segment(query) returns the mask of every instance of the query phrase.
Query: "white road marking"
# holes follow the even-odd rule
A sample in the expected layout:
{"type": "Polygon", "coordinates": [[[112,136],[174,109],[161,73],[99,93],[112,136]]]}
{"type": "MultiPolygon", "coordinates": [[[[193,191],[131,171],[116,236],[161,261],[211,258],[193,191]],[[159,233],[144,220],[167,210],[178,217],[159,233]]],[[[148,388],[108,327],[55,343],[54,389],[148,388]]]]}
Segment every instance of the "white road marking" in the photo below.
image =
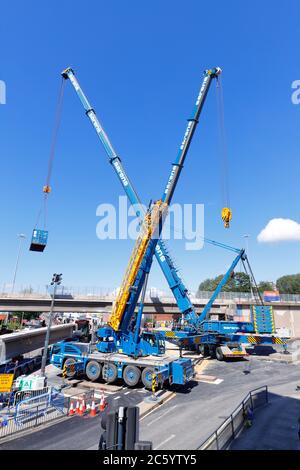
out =
{"type": "Polygon", "coordinates": [[[213,383],[217,385],[218,385],[223,382],[223,379],[216,379],[213,383]]]}
{"type": "Polygon", "coordinates": [[[153,449],[155,450],[159,449],[161,447],[169,441],[175,437],[175,436],[173,433],[172,435],[167,438],[167,439],[162,442],[156,447],[153,449]]]}
{"type": "Polygon", "coordinates": [[[124,393],[124,395],[128,395],[131,391],[128,391],[124,393]]]}
{"type": "Polygon", "coordinates": [[[137,392],[142,393],[147,393],[147,390],[143,389],[139,390],[137,390],[137,392]]]}
{"type": "Polygon", "coordinates": [[[170,408],[159,416],[159,417],[156,418],[147,424],[147,426],[149,426],[160,419],[168,413],[173,410],[178,406],[176,405],[174,405],[174,406],[170,408]]]}
{"type": "MultiPolygon", "coordinates": [[[[94,397],[97,398],[101,398],[102,396],[102,394],[96,393],[94,393],[94,397]]],[[[105,393],[104,396],[104,398],[107,398],[108,397],[105,393]]]]}
{"type": "Polygon", "coordinates": [[[122,397],[118,396],[116,397],[112,398],[115,400],[116,400],[122,397]]]}

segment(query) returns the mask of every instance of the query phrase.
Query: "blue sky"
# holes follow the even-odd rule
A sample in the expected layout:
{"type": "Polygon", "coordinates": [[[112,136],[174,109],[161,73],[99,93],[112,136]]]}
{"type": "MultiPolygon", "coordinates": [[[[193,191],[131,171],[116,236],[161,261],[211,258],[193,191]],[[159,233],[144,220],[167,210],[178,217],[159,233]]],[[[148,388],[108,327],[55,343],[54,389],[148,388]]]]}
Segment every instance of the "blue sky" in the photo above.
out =
{"type": "MultiPolygon", "coordinates": [[[[299,241],[276,244],[259,244],[255,238],[271,219],[281,217],[300,222],[299,137],[300,106],[291,103],[292,82],[300,78],[300,68],[298,55],[300,6],[298,1],[276,2],[215,1],[211,2],[168,0],[136,1],[63,1],[41,2],[29,0],[2,3],[0,25],[1,48],[0,79],[6,82],[8,103],[0,106],[1,140],[1,247],[0,284],[11,282],[18,246],[17,234],[21,232],[28,236],[18,272],[17,284],[46,285],[55,271],[62,272],[66,285],[115,287],[120,283],[133,243],[129,240],[98,240],[96,236],[96,207],[103,202],[116,204],[122,190],[70,84],[66,84],[62,120],[52,178],[48,212],[49,245],[43,254],[28,252],[28,244],[42,199],[41,189],[45,181],[61,69],[71,65],[119,154],[143,202],[160,197],[179,145],[202,79],[202,70],[216,65],[222,67],[226,133],[229,162],[230,199],[233,212],[232,228],[225,231],[220,218],[222,202],[220,182],[221,163],[218,141],[218,120],[215,85],[211,88],[173,202],[205,204],[205,236],[239,247],[244,244],[243,235],[249,233],[250,259],[258,279],[275,279],[283,274],[299,272],[299,241]]],[[[173,241],[169,244],[189,288],[194,291],[202,279],[222,273],[232,260],[232,254],[208,245],[196,252],[186,251],[182,241],[173,241]]],[[[166,284],[155,263],[149,284],[166,290],[166,284]]]]}

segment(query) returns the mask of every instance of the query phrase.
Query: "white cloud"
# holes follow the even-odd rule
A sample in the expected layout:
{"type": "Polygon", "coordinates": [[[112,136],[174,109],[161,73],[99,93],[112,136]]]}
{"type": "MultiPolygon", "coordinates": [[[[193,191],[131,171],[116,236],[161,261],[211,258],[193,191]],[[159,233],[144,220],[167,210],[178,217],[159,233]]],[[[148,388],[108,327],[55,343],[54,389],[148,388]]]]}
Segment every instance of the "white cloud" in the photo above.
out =
{"type": "Polygon", "coordinates": [[[259,234],[257,237],[258,242],[267,243],[279,242],[284,241],[300,241],[300,224],[295,221],[291,219],[278,218],[274,218],[269,221],[266,226],[259,234]]]}

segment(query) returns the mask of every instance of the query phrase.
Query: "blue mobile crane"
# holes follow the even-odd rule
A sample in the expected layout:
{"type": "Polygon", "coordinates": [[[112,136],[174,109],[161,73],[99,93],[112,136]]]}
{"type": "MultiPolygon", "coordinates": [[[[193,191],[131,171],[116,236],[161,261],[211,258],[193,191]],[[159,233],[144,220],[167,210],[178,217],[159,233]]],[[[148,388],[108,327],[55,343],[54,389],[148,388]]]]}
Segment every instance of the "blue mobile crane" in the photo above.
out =
{"type": "MultiPolygon", "coordinates": [[[[162,383],[167,380],[179,384],[186,383],[193,375],[193,368],[190,360],[182,358],[173,360],[165,356],[165,345],[163,336],[157,332],[140,332],[143,300],[136,316],[135,311],[141,292],[144,299],[148,277],[156,247],[160,237],[164,221],[182,169],[202,108],[212,76],[216,76],[220,73],[220,69],[212,69],[206,72],[195,106],[192,118],[188,120],[188,125],[175,162],[172,167],[163,195],[145,214],[142,223],[140,232],[136,242],[122,283],[107,326],[99,329],[97,333],[98,339],[96,356],[89,351],[82,355],[78,344],[58,344],[53,347],[51,362],[60,367],[73,364],[76,370],[80,367],[85,370],[87,376],[95,380],[102,374],[107,381],[113,381],[120,375],[129,386],[141,377],[145,386],[149,385],[152,371],[148,366],[141,371],[141,365],[153,355],[168,363],[159,366],[156,359],[155,367],[162,383]],[[128,361],[137,361],[134,365],[128,361]]],[[[110,161],[114,166],[125,188],[129,198],[135,197],[135,202],[141,205],[120,164],[120,160],[113,150],[104,131],[96,117],[94,110],[90,107],[70,68],[63,72],[63,77],[70,79],[86,109],[87,114],[90,118],[99,136],[110,156],[110,161]]],[[[139,218],[143,214],[138,212],[139,218]]]]}
{"type": "MultiPolygon", "coordinates": [[[[135,190],[130,180],[125,171],[120,158],[115,150],[97,117],[94,109],[89,102],[82,89],[76,77],[72,68],[67,68],[62,73],[63,78],[70,80],[79,98],[82,103],[88,117],[97,133],[98,136],[119,179],[131,204],[134,208],[136,214],[141,220],[146,213],[135,190]]],[[[184,318],[192,318],[196,321],[198,317],[194,307],[189,297],[188,290],[181,279],[175,266],[168,252],[165,242],[158,240],[155,250],[155,256],[177,303],[178,307],[184,318]]],[[[186,155],[189,146],[212,81],[220,75],[221,71],[220,67],[216,67],[205,71],[202,84],[192,113],[192,117],[188,120],[188,124],[178,153],[177,162],[180,162],[180,155],[186,155]]],[[[176,173],[179,177],[179,163],[175,163],[172,168],[171,174],[166,188],[169,186],[176,173]]],[[[140,309],[142,309],[142,302],[140,302],[140,309]]]]}
{"type": "MultiPolygon", "coordinates": [[[[179,275],[169,254],[165,244],[162,240],[158,240],[155,251],[156,257],[185,321],[185,328],[174,328],[172,332],[163,332],[167,338],[176,342],[188,349],[200,349],[202,353],[209,351],[213,357],[216,353],[216,349],[222,347],[223,351],[227,353],[227,357],[233,354],[246,355],[245,351],[242,347],[235,348],[236,340],[232,344],[232,337],[224,336],[224,328],[228,331],[242,332],[245,330],[255,332],[253,324],[242,322],[227,322],[227,326],[219,321],[207,322],[212,304],[231,275],[239,261],[248,261],[245,252],[211,240],[205,240],[210,243],[235,252],[237,256],[219,284],[200,316],[196,312],[188,294],[188,290],[179,275]],[[207,335],[207,331],[213,331],[214,335],[207,335]],[[222,337],[218,334],[222,330],[222,337]]],[[[114,149],[97,117],[95,112],[82,90],[71,67],[62,72],[63,78],[70,80],[82,103],[90,120],[98,135],[122,185],[138,217],[142,219],[144,211],[136,192],[126,173],[119,157],[114,149]]],[[[188,123],[184,138],[178,153],[177,162],[179,162],[182,154],[186,155],[194,131],[209,89],[212,80],[220,75],[221,69],[217,67],[205,71],[204,77],[192,116],[188,123]]],[[[141,296],[137,318],[140,324],[143,307],[144,292],[141,296]]],[[[175,164],[173,168],[164,194],[165,195],[174,175],[179,175],[175,164]]],[[[239,343],[246,343],[250,337],[240,336],[239,343]]],[[[262,338],[256,337],[249,342],[262,343],[262,338]]],[[[263,339],[267,344],[271,341],[275,342],[275,337],[263,339]]],[[[108,332],[104,330],[100,333],[103,338],[108,332]]],[[[104,348],[113,347],[105,344],[104,348]]],[[[137,342],[133,342],[135,350],[137,342]]],[[[139,334],[137,327],[135,335],[139,334]]],[[[144,278],[147,279],[147,272],[144,278]]],[[[231,210],[229,216],[231,219],[231,210]]],[[[279,338],[276,342],[280,342],[279,338]]]]}

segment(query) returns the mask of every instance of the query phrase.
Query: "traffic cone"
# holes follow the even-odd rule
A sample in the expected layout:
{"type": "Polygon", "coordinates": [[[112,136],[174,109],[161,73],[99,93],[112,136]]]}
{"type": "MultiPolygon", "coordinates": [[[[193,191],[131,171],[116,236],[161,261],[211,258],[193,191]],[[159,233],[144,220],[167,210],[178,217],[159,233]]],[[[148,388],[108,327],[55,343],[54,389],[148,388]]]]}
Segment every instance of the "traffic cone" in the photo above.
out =
{"type": "Polygon", "coordinates": [[[79,400],[77,400],[76,405],[75,413],[76,412],[78,414],[79,414],[80,408],[79,400]]]}
{"type": "Polygon", "coordinates": [[[99,409],[101,413],[102,412],[104,411],[107,404],[105,401],[104,393],[102,391],[101,402],[100,400],[100,405],[99,409]]]}
{"type": "Polygon", "coordinates": [[[86,407],[87,412],[89,412],[91,408],[90,404],[88,403],[86,407]]]}
{"type": "Polygon", "coordinates": [[[86,408],[85,399],[82,399],[82,406],[83,414],[86,410],[86,408]]]}
{"type": "Polygon", "coordinates": [[[81,416],[85,415],[84,414],[83,409],[83,405],[81,401],[78,414],[81,416]]]}
{"type": "Polygon", "coordinates": [[[69,416],[73,415],[77,412],[76,411],[74,408],[74,404],[72,401],[71,404],[69,411],[69,416]]]}
{"type": "Polygon", "coordinates": [[[95,402],[93,399],[91,408],[90,413],[90,417],[95,417],[97,413],[95,406],[95,402]]]}

